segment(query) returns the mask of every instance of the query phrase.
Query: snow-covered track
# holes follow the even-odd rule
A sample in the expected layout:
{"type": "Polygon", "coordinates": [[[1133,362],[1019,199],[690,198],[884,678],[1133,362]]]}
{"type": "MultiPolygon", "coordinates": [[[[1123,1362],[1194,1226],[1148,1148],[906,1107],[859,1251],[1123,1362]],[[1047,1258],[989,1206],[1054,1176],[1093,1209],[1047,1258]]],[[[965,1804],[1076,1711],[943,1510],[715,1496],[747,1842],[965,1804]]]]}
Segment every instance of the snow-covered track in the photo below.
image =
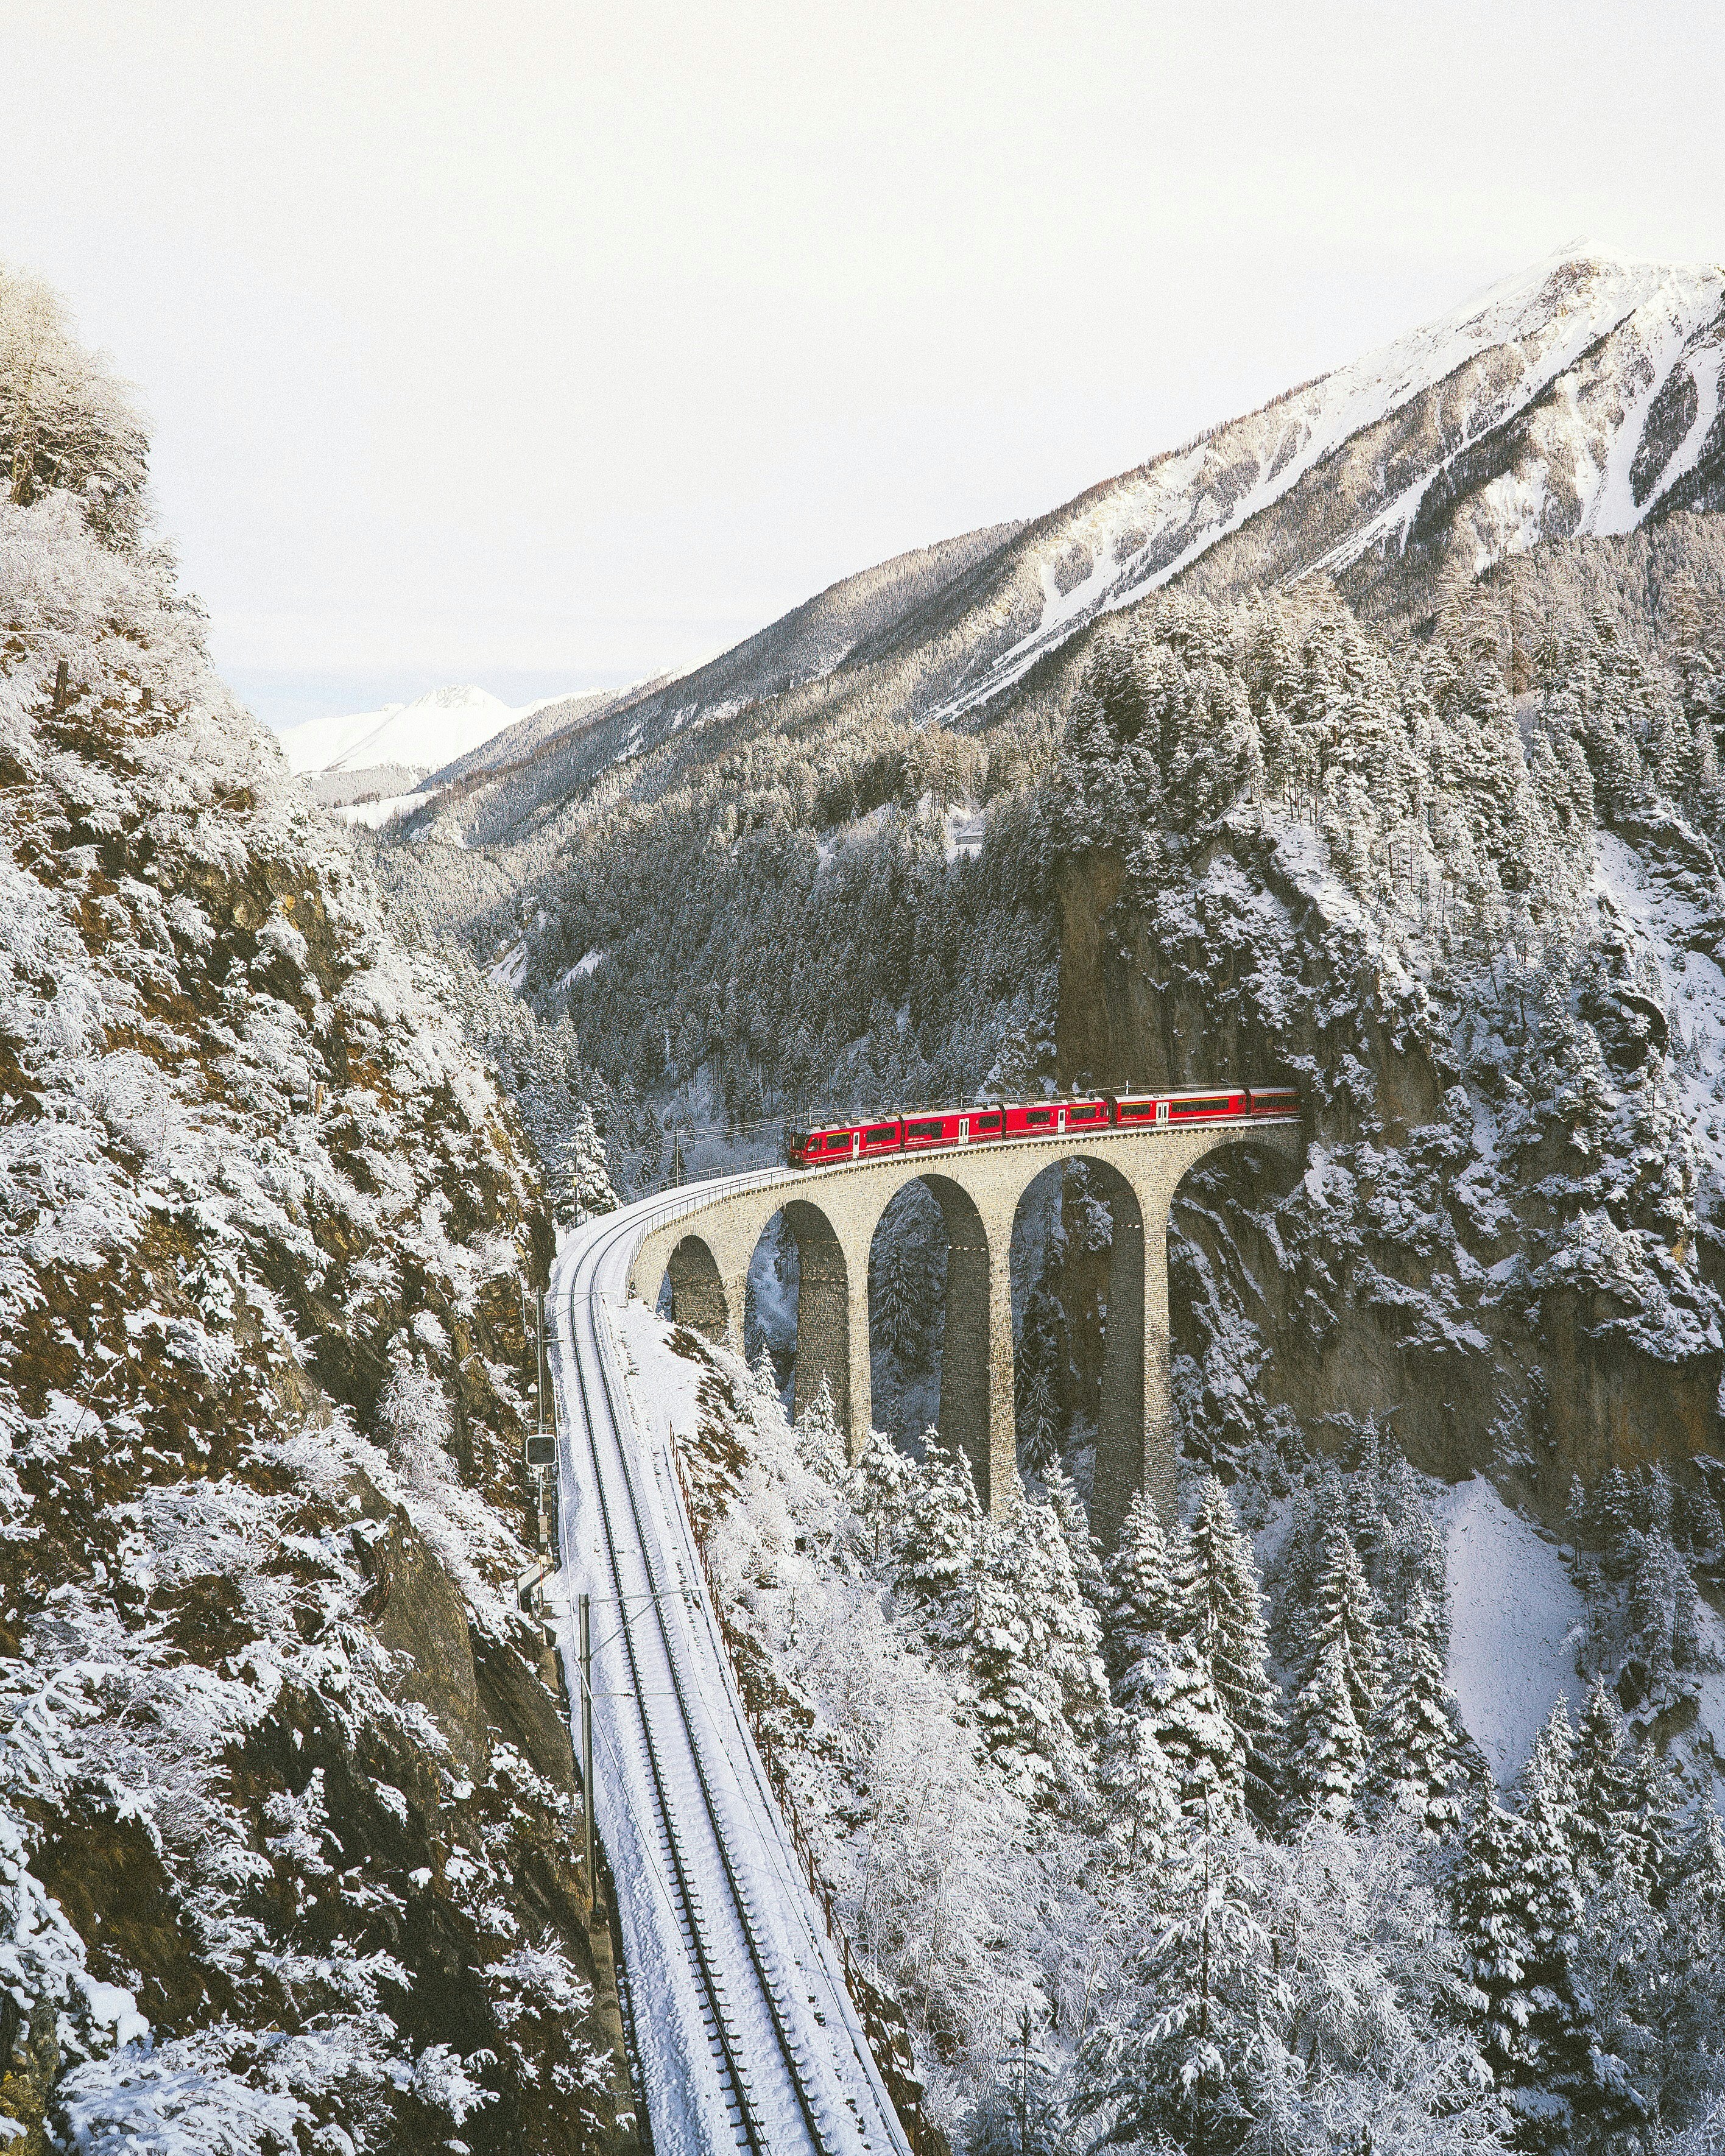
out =
{"type": "MultiPolygon", "coordinates": [[[[907,2143],[883,2086],[747,1727],[705,1586],[665,1430],[643,1410],[623,1367],[609,1310],[624,1301],[629,1265],[642,1236],[695,1200],[789,1177],[770,1169],[685,1188],[589,1224],[565,1249],[554,1280],[554,1366],[562,1415],[562,1592],[593,1595],[596,1816],[616,1885],[649,2125],[656,2156],[742,2148],[771,2156],[815,2149],[835,2156],[907,2156],[907,2143]]],[[[574,1699],[578,1679],[566,1617],[562,1644],[574,1699]]]]}

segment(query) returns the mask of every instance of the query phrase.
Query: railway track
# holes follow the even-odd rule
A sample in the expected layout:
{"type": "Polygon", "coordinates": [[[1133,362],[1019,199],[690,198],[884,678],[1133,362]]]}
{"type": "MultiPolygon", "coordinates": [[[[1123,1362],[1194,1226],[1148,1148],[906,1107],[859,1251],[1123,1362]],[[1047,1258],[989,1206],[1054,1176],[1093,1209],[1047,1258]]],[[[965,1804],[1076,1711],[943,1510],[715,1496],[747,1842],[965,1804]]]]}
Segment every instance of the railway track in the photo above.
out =
{"type": "MultiPolygon", "coordinates": [[[[566,1589],[593,1595],[597,1814],[617,1887],[655,2156],[738,2148],[773,2156],[814,2150],[836,2156],[907,2156],[907,2143],[870,2055],[733,1691],[667,1447],[639,1424],[606,1305],[619,1301],[638,1240],[671,1208],[652,1199],[591,1226],[560,1264],[556,1298],[566,1589]]],[[[768,1171],[715,1181],[706,1196],[783,1175],[768,1171]]]]}

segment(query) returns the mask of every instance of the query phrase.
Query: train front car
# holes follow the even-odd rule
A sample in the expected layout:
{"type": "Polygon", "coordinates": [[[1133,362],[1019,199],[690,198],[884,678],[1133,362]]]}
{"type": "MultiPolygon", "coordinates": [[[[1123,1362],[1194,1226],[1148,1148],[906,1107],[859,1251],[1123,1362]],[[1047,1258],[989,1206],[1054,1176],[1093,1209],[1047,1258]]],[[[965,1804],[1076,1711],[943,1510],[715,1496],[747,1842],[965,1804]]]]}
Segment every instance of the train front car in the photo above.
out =
{"type": "Polygon", "coordinates": [[[787,1135],[786,1164],[793,1168],[809,1168],[838,1164],[857,1155],[863,1130],[861,1126],[850,1125],[834,1127],[820,1127],[805,1133],[793,1132],[787,1135]]]}
{"type": "Polygon", "coordinates": [[[1296,1118],[1301,1112],[1300,1093],[1296,1086],[1283,1086],[1267,1088],[1252,1088],[1250,1094],[1250,1111],[1254,1117],[1271,1116],[1296,1118]]]}

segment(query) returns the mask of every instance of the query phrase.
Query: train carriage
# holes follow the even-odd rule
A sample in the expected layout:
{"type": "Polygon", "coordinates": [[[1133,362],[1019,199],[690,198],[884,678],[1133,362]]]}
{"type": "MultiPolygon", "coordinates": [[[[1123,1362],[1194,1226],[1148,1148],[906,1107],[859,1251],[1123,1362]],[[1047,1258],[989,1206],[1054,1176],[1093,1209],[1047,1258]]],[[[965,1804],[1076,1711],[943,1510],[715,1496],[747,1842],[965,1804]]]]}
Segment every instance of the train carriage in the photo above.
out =
{"type": "Polygon", "coordinates": [[[1110,1095],[1106,1101],[1115,1125],[1124,1127],[1148,1123],[1177,1124],[1245,1117],[1249,1114],[1249,1096],[1244,1089],[1220,1087],[1202,1091],[1110,1095]]]}

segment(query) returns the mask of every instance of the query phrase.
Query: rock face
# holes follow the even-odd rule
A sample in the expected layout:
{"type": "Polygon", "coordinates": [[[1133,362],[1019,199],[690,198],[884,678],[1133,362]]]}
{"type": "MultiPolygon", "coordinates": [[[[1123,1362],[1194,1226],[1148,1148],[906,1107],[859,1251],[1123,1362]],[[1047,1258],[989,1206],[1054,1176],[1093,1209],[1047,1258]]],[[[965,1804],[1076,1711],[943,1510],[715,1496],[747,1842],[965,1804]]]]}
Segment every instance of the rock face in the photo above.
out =
{"type": "Polygon", "coordinates": [[[1717,624],[1702,627],[1671,667],[1576,596],[1564,559],[1526,572],[1517,592],[1546,623],[1520,690],[1521,646],[1502,649],[1499,602],[1476,598],[1424,647],[1379,645],[1328,598],[1299,616],[1281,602],[1225,611],[1177,595],[1095,661],[1044,812],[1062,921],[1057,1055],[1064,1084],[1298,1081],[1307,1103],[1307,1167],[1291,1184],[1267,1162],[1202,1167],[1175,1200],[1170,1265],[1178,1401],[1188,1451],[1219,1460],[1291,1435],[1347,1448],[1368,1424],[1388,1424],[1415,1465],[1454,1478],[1486,1467],[1551,1522],[1609,1467],[1687,1462],[1717,1449],[1725,1339],[1719,1290],[1725,1213],[1725,911],[1717,624]]]}
{"type": "Polygon", "coordinates": [[[195,2121],[201,2146],[520,2150],[633,2145],[608,1938],[590,1928],[567,1722],[541,1630],[516,1612],[511,1582],[532,1554],[520,1444],[533,1409],[522,1286],[544,1278],[552,1229],[516,1122],[467,1045],[434,964],[392,940],[365,869],[211,673],[193,611],[157,557],[105,542],[68,496],[0,509],[0,2110],[23,2129],[10,2147],[180,2146],[195,2121]]]}
{"type": "Polygon", "coordinates": [[[1201,1456],[1246,1435],[1271,1435],[1284,1414],[1320,1443],[1342,1444],[1368,1420],[1390,1426],[1414,1465],[1455,1481],[1484,1467],[1507,1474],[1538,1509],[1559,1518],[1573,1476],[1589,1484],[1609,1466],[1685,1460],[1718,1445],[1721,1356],[1717,1339],[1690,1356],[1661,1357],[1623,1335],[1620,1304],[1602,1290],[1527,1286],[1549,1211],[1538,1190],[1551,1158],[1527,1161],[1512,1177],[1478,1142],[1491,1104],[1471,1093],[1457,1063],[1411,1009],[1396,1007],[1376,968],[1340,948],[1318,899],[1286,871],[1274,847],[1238,834],[1205,865],[1205,875],[1247,886],[1271,901],[1286,927],[1273,998],[1247,952],[1204,945],[1167,948],[1127,891],[1122,861],[1105,853],[1072,863],[1061,882],[1062,952],[1059,1049],[1063,1084],[1112,1071],[1147,1086],[1201,1085],[1225,1072],[1255,1078],[1306,1075],[1313,1165],[1293,1183],[1280,1161],[1242,1156],[1197,1169],[1177,1201],[1170,1235],[1171,1302],[1186,1447],[1201,1456]]]}

